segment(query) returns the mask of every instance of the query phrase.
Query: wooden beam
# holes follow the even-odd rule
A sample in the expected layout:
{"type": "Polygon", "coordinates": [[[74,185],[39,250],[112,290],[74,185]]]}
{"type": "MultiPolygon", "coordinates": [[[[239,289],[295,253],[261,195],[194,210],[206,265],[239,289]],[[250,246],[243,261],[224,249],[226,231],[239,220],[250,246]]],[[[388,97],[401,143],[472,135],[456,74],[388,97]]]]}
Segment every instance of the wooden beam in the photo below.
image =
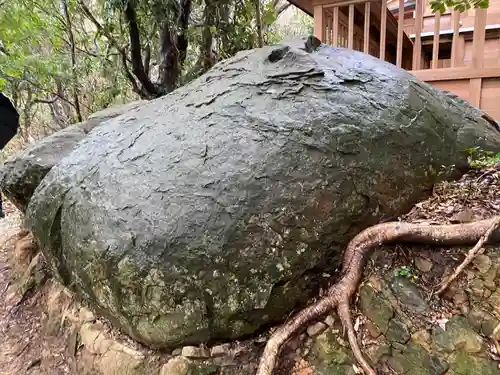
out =
{"type": "Polygon", "coordinates": [[[473,36],[472,57],[472,66],[476,68],[482,67],[484,64],[484,50],[486,27],[487,9],[476,8],[475,13],[475,19],[473,36]]]}
{"type": "Polygon", "coordinates": [[[425,0],[416,0],[415,24],[415,39],[413,53],[413,58],[412,69],[415,70],[420,69],[421,65],[421,54],[422,46],[421,35],[423,23],[423,4],[425,0]]]}
{"type": "Polygon", "coordinates": [[[332,29],[333,27],[332,40],[333,38],[332,45],[334,46],[338,46],[339,32],[339,8],[334,6],[333,11],[333,22],[332,29]]]}
{"type": "Polygon", "coordinates": [[[455,67],[459,65],[458,58],[458,50],[460,22],[460,18],[461,14],[457,11],[453,9],[452,17],[453,37],[452,41],[451,60],[451,67],[455,67]]]}
{"type": "Polygon", "coordinates": [[[324,24],[323,7],[320,5],[314,7],[314,35],[324,43],[325,41],[325,31],[324,24]]]}
{"type": "Polygon", "coordinates": [[[481,100],[482,78],[475,78],[470,80],[469,92],[469,96],[470,102],[474,107],[480,108],[481,100]]]}
{"type": "Polygon", "coordinates": [[[365,5],[364,18],[365,16],[364,29],[364,46],[363,51],[365,54],[369,54],[370,36],[370,20],[371,6],[370,2],[366,2],[365,5]]]}
{"type": "Polygon", "coordinates": [[[399,0],[398,24],[397,41],[396,63],[397,68],[402,66],[402,58],[403,42],[403,38],[404,16],[404,4],[405,0],[399,0]]]}
{"type": "Polygon", "coordinates": [[[434,31],[433,44],[432,65],[432,69],[436,69],[438,68],[439,56],[439,40],[440,34],[439,36],[441,14],[437,11],[434,16],[434,31]]]}
{"type": "Polygon", "coordinates": [[[381,0],[381,14],[380,35],[380,52],[379,57],[381,60],[385,60],[386,43],[387,21],[387,11],[388,13],[387,4],[387,0],[381,0]]]}
{"type": "Polygon", "coordinates": [[[348,49],[353,49],[354,31],[354,4],[350,4],[349,7],[349,11],[348,30],[348,49]]]}
{"type": "MultiPolygon", "coordinates": [[[[362,4],[368,2],[366,1],[371,2],[378,1],[380,0],[349,0],[336,2],[332,2],[331,0],[330,1],[323,4],[320,4],[325,8],[330,8],[339,7],[358,4],[362,4]]],[[[315,4],[317,4],[321,3],[320,0],[319,2],[315,2],[315,4]]]]}
{"type": "Polygon", "coordinates": [[[472,68],[474,67],[456,67],[455,68],[429,69],[410,71],[408,71],[419,79],[419,80],[429,82],[436,81],[459,80],[483,78],[500,78],[500,67],[472,68]]]}

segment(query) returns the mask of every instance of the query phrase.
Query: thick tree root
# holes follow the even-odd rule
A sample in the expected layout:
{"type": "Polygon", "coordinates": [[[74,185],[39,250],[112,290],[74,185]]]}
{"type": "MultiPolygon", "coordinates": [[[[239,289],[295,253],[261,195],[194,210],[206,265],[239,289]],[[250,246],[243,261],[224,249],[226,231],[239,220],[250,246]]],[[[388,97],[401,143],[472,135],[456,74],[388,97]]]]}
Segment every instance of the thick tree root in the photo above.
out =
{"type": "MultiPolygon", "coordinates": [[[[348,245],[343,258],[343,268],[339,282],[330,287],[327,296],[302,310],[290,320],[277,329],[268,341],[261,357],[259,366],[256,375],[271,375],[281,347],[289,338],[305,328],[306,324],[312,320],[318,319],[336,309],[343,325],[347,332],[349,343],[356,359],[366,375],[377,375],[364,357],[358,344],[350,313],[350,301],[356,290],[361,279],[367,257],[372,249],[383,244],[399,242],[414,243],[423,243],[433,245],[469,245],[478,242],[499,219],[499,216],[489,219],[467,224],[445,225],[413,224],[396,222],[384,223],[368,228],[357,235],[348,245]]],[[[488,242],[500,242],[500,230],[492,230],[488,242]]]]}

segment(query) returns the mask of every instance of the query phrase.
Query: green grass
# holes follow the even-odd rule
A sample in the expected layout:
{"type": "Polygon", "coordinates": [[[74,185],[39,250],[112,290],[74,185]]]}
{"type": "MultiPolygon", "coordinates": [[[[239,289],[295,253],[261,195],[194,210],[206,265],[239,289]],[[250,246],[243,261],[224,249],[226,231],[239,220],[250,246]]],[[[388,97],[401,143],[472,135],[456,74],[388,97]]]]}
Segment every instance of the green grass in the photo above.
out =
{"type": "Polygon", "coordinates": [[[468,153],[468,161],[471,168],[476,169],[483,169],[491,167],[495,165],[500,162],[500,153],[495,153],[491,151],[485,151],[480,149],[480,147],[476,147],[474,148],[470,148],[465,151],[468,153]]]}

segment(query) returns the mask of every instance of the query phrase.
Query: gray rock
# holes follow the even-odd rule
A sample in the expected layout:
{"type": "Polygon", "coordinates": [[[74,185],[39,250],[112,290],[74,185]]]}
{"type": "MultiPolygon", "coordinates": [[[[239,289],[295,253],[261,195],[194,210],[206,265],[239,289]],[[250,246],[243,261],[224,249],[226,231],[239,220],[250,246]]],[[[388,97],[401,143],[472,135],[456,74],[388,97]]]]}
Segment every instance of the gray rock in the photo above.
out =
{"type": "Polygon", "coordinates": [[[450,352],[457,350],[461,350],[467,353],[477,353],[481,351],[483,347],[483,341],[480,335],[478,335],[464,317],[458,316],[453,316],[446,324],[446,329],[436,328],[433,335],[434,336],[434,340],[438,346],[445,351],[450,352]]]}
{"type": "Polygon", "coordinates": [[[117,106],[97,112],[90,116],[88,120],[80,123],[75,124],[57,132],[41,140],[9,158],[5,163],[0,173],[0,186],[8,199],[19,209],[24,212],[36,188],[51,168],[63,158],[71,153],[82,139],[93,129],[104,122],[144,103],[146,101],[136,101],[121,106],[117,106]]]}
{"type": "Polygon", "coordinates": [[[344,247],[351,237],[384,217],[396,217],[425,196],[436,182],[458,176],[467,166],[466,148],[476,146],[500,152],[500,132],[466,105],[459,104],[400,68],[362,53],[321,45],[316,51],[298,41],[243,52],[214,66],[209,72],[185,86],[136,110],[133,117],[120,116],[95,130],[80,143],[78,148],[49,172],[30,201],[26,218],[48,260],[64,281],[101,314],[140,342],[152,347],[174,347],[243,337],[281,319],[316,295],[322,272],[333,272],[339,265],[344,247]]]}
{"type": "Polygon", "coordinates": [[[394,318],[389,323],[388,329],[386,334],[386,338],[390,341],[399,342],[397,343],[405,344],[411,337],[410,333],[408,329],[404,323],[398,319],[394,318]]]}
{"type": "Polygon", "coordinates": [[[399,301],[408,309],[415,313],[426,313],[430,312],[430,308],[421,291],[416,285],[406,278],[397,276],[392,279],[391,288],[394,294],[399,301]]]}

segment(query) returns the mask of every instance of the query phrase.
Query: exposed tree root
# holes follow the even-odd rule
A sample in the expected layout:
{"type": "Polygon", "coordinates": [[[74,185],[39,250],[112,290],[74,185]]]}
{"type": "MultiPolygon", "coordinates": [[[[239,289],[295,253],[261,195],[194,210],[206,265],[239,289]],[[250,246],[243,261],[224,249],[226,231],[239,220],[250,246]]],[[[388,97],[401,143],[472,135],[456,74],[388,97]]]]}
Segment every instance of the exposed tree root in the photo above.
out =
{"type": "Polygon", "coordinates": [[[352,322],[349,303],[352,297],[356,291],[362,275],[367,257],[372,249],[383,244],[399,242],[414,243],[423,243],[433,245],[469,245],[478,242],[490,228],[489,242],[495,242],[500,241],[500,230],[491,229],[500,217],[494,217],[489,219],[465,224],[443,225],[416,224],[395,222],[385,223],[368,228],[360,233],[348,244],[343,257],[343,267],[340,280],[328,289],[328,295],[297,313],[292,319],[278,328],[268,341],[261,357],[256,375],[271,375],[281,347],[289,338],[305,328],[306,324],[312,320],[318,319],[336,309],[344,327],[347,331],[349,343],[356,359],[366,375],[377,375],[364,357],[358,343],[352,322]]]}
{"type": "Polygon", "coordinates": [[[464,261],[457,267],[452,275],[448,279],[443,281],[440,285],[439,289],[435,294],[439,295],[445,291],[449,286],[472,261],[482,248],[484,244],[489,238],[494,231],[499,227],[500,223],[500,216],[495,218],[496,220],[493,221],[490,226],[472,249],[468,253],[464,261]]]}

